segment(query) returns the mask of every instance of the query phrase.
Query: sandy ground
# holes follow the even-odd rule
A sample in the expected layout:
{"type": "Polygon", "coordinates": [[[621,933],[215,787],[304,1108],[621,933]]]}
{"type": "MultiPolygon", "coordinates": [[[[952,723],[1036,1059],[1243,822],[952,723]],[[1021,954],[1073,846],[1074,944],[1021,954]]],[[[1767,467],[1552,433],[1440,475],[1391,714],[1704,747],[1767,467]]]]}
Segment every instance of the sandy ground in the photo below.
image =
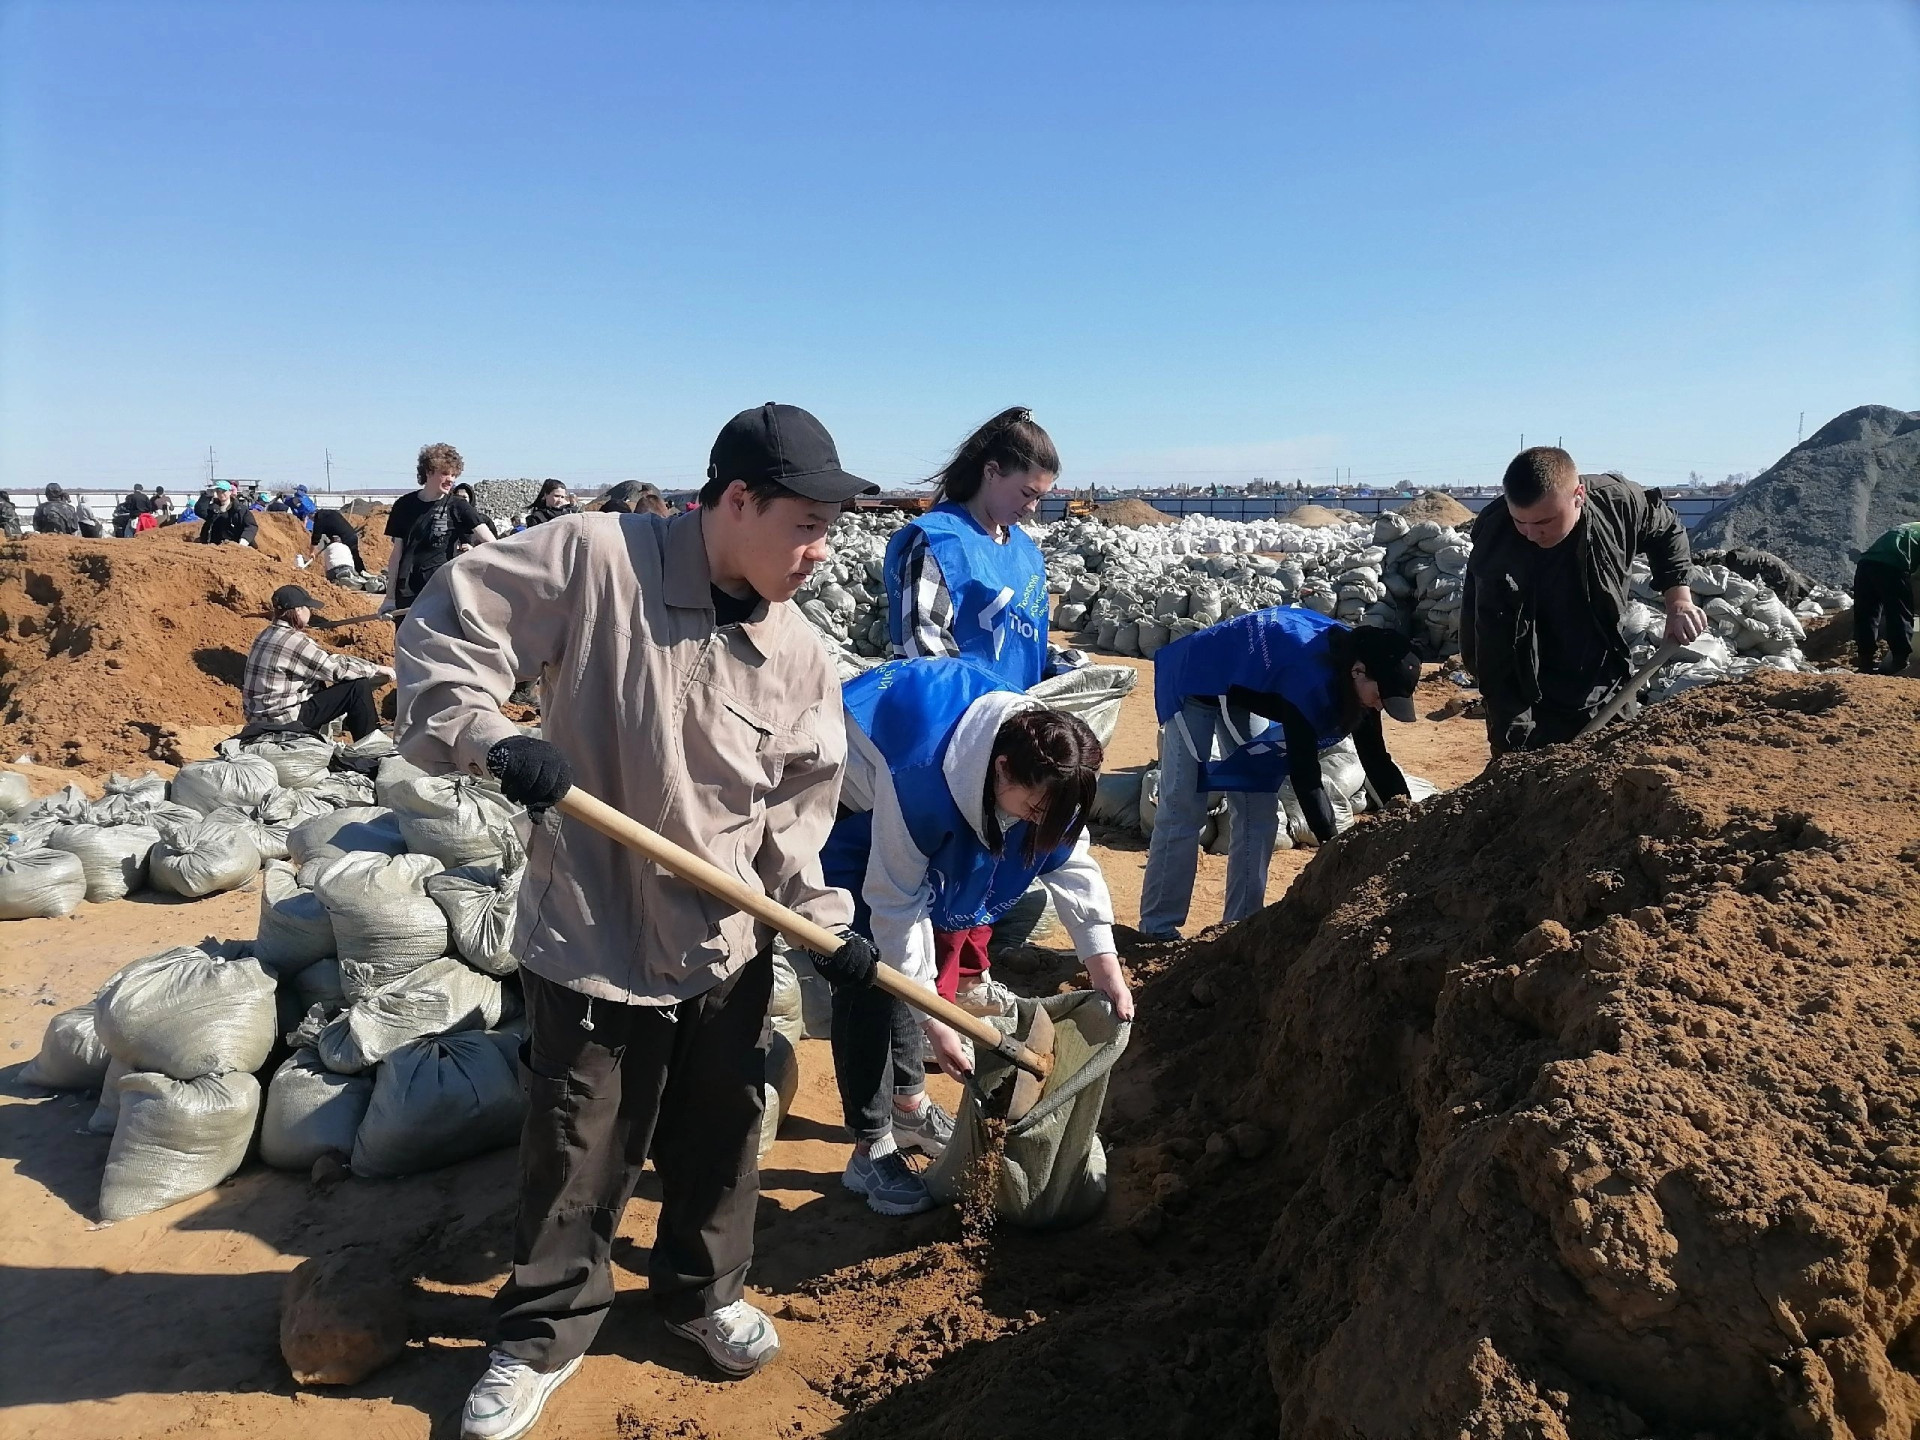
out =
{"type": "MultiPolygon", "coordinates": [[[[244,890],[192,903],[151,896],[82,910],[66,920],[8,922],[0,933],[0,1205],[7,1218],[0,1240],[0,1437],[302,1436],[302,1440],[373,1440],[457,1436],[459,1404],[483,1365],[488,1299],[503,1275],[516,1160],[511,1149],[406,1181],[349,1180],[327,1191],[253,1163],[220,1189],[159,1213],[101,1228],[92,1219],[108,1140],[85,1133],[94,1098],[34,1091],[16,1078],[54,1012],[86,1000],[119,965],[165,946],[254,933],[258,880],[244,890]],[[301,1392],[291,1383],[277,1351],[280,1278],[304,1257],[362,1238],[400,1246],[417,1259],[411,1342],[405,1358],[349,1391],[301,1392]]],[[[537,1435],[543,1439],[754,1437],[788,1440],[830,1432],[842,1414],[831,1380],[884,1346],[914,1314],[915,1276],[891,1277],[864,1332],[785,1319],[780,1362],[745,1383],[714,1383],[696,1351],[666,1335],[640,1296],[658,1201],[650,1174],[623,1222],[615,1272],[623,1297],[580,1373],[555,1395],[537,1435]]],[[[765,1169],[751,1295],[774,1311],[818,1277],[956,1233],[950,1213],[885,1221],[839,1187],[845,1156],[826,1043],[801,1045],[801,1094],[765,1169]]],[[[1482,726],[1456,718],[1390,729],[1390,742],[1407,770],[1449,787],[1479,772],[1486,755],[1482,726]]],[[[1115,768],[1144,766],[1155,748],[1149,673],[1129,701],[1109,758],[1115,768]]],[[[1099,848],[1123,923],[1135,921],[1145,846],[1105,835],[1099,848]]],[[[1203,856],[1190,934],[1219,917],[1225,857],[1203,856]]],[[[1268,899],[1276,899],[1314,852],[1295,849],[1275,856],[1268,899]]],[[[1006,978],[1048,988],[1073,967],[1065,956],[1006,978]]],[[[1454,690],[1438,678],[1422,689],[1422,712],[1437,712],[1454,690]]],[[[36,792],[73,777],[33,767],[36,792]]],[[[204,754],[217,736],[193,737],[204,754]]]]}

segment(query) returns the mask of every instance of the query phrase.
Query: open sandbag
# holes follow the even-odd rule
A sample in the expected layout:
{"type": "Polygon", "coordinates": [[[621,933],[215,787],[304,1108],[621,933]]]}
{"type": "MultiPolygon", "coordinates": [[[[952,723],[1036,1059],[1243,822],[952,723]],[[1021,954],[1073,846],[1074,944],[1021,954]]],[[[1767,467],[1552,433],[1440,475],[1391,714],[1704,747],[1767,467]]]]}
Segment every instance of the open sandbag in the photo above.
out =
{"type": "Polygon", "coordinates": [[[1128,666],[1094,664],[1044,679],[1026,692],[1049,708],[1075,715],[1086,723],[1103,745],[1110,742],[1116,730],[1124,699],[1137,684],[1139,672],[1128,666]]]}
{"type": "Polygon", "coordinates": [[[32,801],[15,814],[15,821],[22,823],[48,820],[58,823],[90,823],[93,819],[92,804],[82,790],[70,783],[57,792],[32,801]]]}
{"type": "Polygon", "coordinates": [[[95,1135],[112,1135],[117,1125],[121,1082],[130,1071],[129,1067],[119,1059],[110,1058],[102,1081],[99,1099],[86,1124],[86,1130],[95,1135]]]}
{"type": "Polygon", "coordinates": [[[375,1086],[372,1074],[340,1075],[326,1068],[315,1050],[303,1046],[279,1066],[267,1088],[260,1139],[261,1159],[271,1167],[306,1172],[320,1156],[331,1151],[349,1156],[375,1086]]]}
{"type": "MultiPolygon", "coordinates": [[[[313,1042],[324,1064],[338,1073],[351,1074],[370,1068],[401,1046],[422,1037],[491,1027],[500,1021],[505,1010],[501,984],[451,956],[422,965],[383,988],[361,996],[321,1029],[313,1042]]],[[[343,963],[343,988],[351,998],[354,987],[346,982],[343,963]]]]}
{"type": "Polygon", "coordinates": [[[501,832],[509,832],[519,809],[493,786],[469,775],[425,776],[380,787],[381,800],[394,811],[409,851],[438,858],[447,867],[500,862],[502,847],[501,832]]]}
{"type": "Polygon", "coordinates": [[[405,853],[407,847],[399,829],[397,819],[390,810],[376,806],[350,806],[336,809],[295,825],[288,833],[289,860],[298,867],[338,859],[350,853],[365,852],[392,856],[405,853]]]}
{"type": "Polygon", "coordinates": [[[313,889],[332,917],[339,959],[358,963],[383,969],[390,979],[417,965],[446,954],[451,942],[446,915],[425,889],[425,879],[442,871],[442,864],[432,856],[412,854],[389,856],[376,853],[351,853],[310,871],[313,889]]]}
{"type": "Polygon", "coordinates": [[[374,781],[369,777],[349,771],[339,771],[331,774],[301,792],[324,802],[331,808],[360,807],[376,807],[374,781]]]}
{"type": "Polygon", "coordinates": [[[102,1087],[111,1057],[95,1026],[95,1005],[91,1002],[59,1013],[49,1021],[38,1054],[23,1067],[18,1077],[22,1083],[58,1090],[91,1090],[102,1087]]]}
{"type": "Polygon", "coordinates": [[[10,816],[26,808],[31,802],[31,787],[27,776],[17,771],[0,770],[0,815],[10,816]]]}
{"type": "Polygon", "coordinates": [[[260,1107],[260,1086],[252,1073],[215,1074],[184,1082],[159,1073],[133,1072],[120,1083],[120,1113],[103,1174],[99,1210],[101,1220],[109,1223],[158,1210],[213,1188],[237,1171],[246,1156],[260,1107]]]}
{"type": "Polygon", "coordinates": [[[245,809],[254,806],[280,783],[277,770],[267,760],[243,753],[237,741],[228,741],[221,744],[217,758],[187,764],[178,770],[171,787],[170,798],[175,803],[206,814],[227,806],[245,809]]]}
{"type": "Polygon", "coordinates": [[[307,732],[290,731],[263,736],[241,746],[243,754],[269,762],[275,768],[279,786],[298,790],[313,785],[328,776],[335,749],[332,742],[307,732]]]}
{"type": "MultiPolygon", "coordinates": [[[[995,1168],[994,1210],[1000,1219],[1029,1228],[1052,1228],[1078,1224],[1092,1217],[1104,1204],[1108,1186],[1106,1157],[1096,1130],[1111,1070],[1128,1043],[1131,1025],[1117,1020],[1107,999],[1088,990],[1034,1000],[1019,998],[1014,1033],[1023,1038],[1031,1028],[1034,1010],[1044,1007],[1055,1024],[1054,1068],[1033,1111],[1006,1127],[1003,1155],[995,1168]]],[[[955,1203],[962,1197],[969,1171],[991,1148],[978,1097],[1006,1078],[1009,1062],[983,1048],[976,1051],[977,1083],[967,1086],[953,1140],[924,1176],[930,1194],[944,1203],[955,1203]]]]}
{"type": "Polygon", "coordinates": [[[98,1034],[112,1054],[136,1070],[156,1071],[184,1081],[212,1073],[256,1070],[265,1063],[275,1038],[274,980],[252,956],[229,959],[192,947],[180,947],[137,960],[112,977],[95,1001],[98,1034]]]}
{"type": "Polygon", "coordinates": [[[139,777],[132,777],[117,772],[111,773],[103,785],[103,799],[123,798],[136,804],[150,805],[168,801],[168,787],[166,779],[156,772],[150,770],[139,777]]]}
{"type": "Polygon", "coordinates": [[[154,889],[192,898],[235,889],[256,875],[263,861],[250,825],[209,816],[194,824],[162,825],[159,840],[149,852],[149,876],[154,889]]]}
{"type": "Polygon", "coordinates": [[[517,899],[525,869],[524,855],[510,830],[501,834],[503,862],[461,866],[426,878],[425,889],[445,915],[455,951],[471,965],[491,975],[503,976],[517,969],[519,962],[512,950],[517,899]]]}
{"type": "Polygon", "coordinates": [[[120,899],[145,884],[149,853],[160,838],[157,828],[141,824],[99,825],[67,822],[55,827],[47,841],[48,848],[68,851],[80,860],[86,882],[85,899],[96,904],[120,899]]]}
{"type": "Polygon", "coordinates": [[[88,882],[80,858],[66,850],[14,845],[0,851],[0,919],[53,918],[70,915],[85,897],[88,882]]]}
{"type": "Polygon", "coordinates": [[[380,1064],[369,1106],[356,1134],[351,1169],[364,1176],[395,1176],[422,1172],[517,1142],[527,1102],[506,1047],[482,1031],[422,1038],[399,1048],[380,1064]]]}
{"type": "Polygon", "coordinates": [[[263,965],[281,979],[336,953],[336,941],[331,916],[315,892],[299,885],[293,865],[274,859],[263,868],[261,906],[253,952],[263,965]]]}
{"type": "Polygon", "coordinates": [[[757,1154],[758,1163],[764,1165],[786,1115],[790,1111],[798,1090],[799,1068],[794,1045],[779,1029],[770,1029],[767,1044],[762,1117],[757,1154]]]}

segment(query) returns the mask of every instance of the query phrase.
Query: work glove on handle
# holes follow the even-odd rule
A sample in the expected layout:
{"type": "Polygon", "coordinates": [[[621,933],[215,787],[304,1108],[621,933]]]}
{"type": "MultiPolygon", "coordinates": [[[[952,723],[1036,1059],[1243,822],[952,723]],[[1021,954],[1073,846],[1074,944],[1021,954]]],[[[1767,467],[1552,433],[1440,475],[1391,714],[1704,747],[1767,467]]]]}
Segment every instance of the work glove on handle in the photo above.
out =
{"type": "Polygon", "coordinates": [[[850,931],[842,931],[843,944],[829,956],[807,951],[818,973],[836,987],[851,985],[871,985],[880,956],[872,942],[865,937],[850,931]]]}
{"type": "Polygon", "coordinates": [[[528,736],[514,736],[499,741],[490,748],[486,758],[487,768],[500,783],[502,792],[508,799],[525,806],[532,816],[538,819],[573,787],[573,774],[569,762],[559,749],[546,741],[528,736]]]}

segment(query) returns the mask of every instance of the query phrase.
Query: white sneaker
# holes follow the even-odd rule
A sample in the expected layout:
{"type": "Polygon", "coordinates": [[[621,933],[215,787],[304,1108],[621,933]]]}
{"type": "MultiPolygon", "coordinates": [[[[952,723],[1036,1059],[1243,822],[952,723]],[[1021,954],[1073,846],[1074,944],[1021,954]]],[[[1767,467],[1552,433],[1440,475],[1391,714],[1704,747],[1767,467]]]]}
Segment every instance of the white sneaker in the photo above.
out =
{"type": "Polygon", "coordinates": [[[1007,1017],[1016,1014],[1015,994],[1004,985],[992,978],[990,974],[981,974],[970,987],[957,993],[954,1002],[968,1012],[980,1017],[1007,1017]]]}
{"type": "Polygon", "coordinates": [[[914,1112],[903,1112],[895,1108],[892,1115],[892,1133],[896,1144],[901,1150],[913,1148],[930,1158],[938,1158],[952,1140],[955,1124],[954,1117],[923,1094],[920,1108],[914,1112]]]}
{"type": "Polygon", "coordinates": [[[753,1374],[776,1356],[779,1350],[779,1340],[771,1319],[742,1298],[706,1316],[686,1323],[667,1322],[668,1330],[700,1345],[718,1368],[735,1378],[753,1374]]]}
{"type": "Polygon", "coordinates": [[[460,1434],[463,1440],[515,1440],[535,1426],[551,1393],[577,1370],[584,1357],[577,1357],[552,1373],[539,1373],[527,1363],[498,1350],[492,1350],[488,1370],[471,1391],[463,1409],[460,1434]]]}

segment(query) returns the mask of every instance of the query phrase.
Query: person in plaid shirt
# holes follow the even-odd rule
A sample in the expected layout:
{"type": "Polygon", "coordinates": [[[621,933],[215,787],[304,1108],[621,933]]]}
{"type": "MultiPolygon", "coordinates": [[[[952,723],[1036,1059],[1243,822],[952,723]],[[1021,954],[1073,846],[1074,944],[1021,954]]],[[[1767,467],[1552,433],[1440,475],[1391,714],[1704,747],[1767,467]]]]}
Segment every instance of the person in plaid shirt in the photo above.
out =
{"type": "Polygon", "coordinates": [[[393,670],[357,658],[327,651],[305,632],[319,603],[298,585],[277,588],[271,599],[273,620],[250,648],[242,681],[243,739],[295,729],[320,734],[333,719],[343,718],[350,738],[358,742],[380,726],[374,696],[381,681],[393,679],[393,670]]]}

